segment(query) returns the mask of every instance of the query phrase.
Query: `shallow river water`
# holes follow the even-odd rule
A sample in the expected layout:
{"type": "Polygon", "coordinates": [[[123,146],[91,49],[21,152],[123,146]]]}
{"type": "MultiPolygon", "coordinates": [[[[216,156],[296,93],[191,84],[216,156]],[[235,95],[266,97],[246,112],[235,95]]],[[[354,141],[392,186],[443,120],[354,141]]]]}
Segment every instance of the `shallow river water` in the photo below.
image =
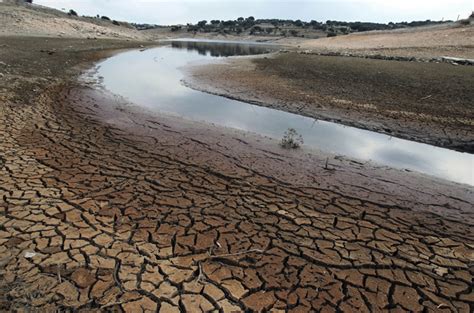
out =
{"type": "Polygon", "coordinates": [[[206,122],[256,133],[280,139],[288,128],[293,128],[304,137],[304,145],[326,151],[365,161],[370,160],[381,165],[412,170],[457,182],[474,185],[474,155],[454,151],[424,144],[391,137],[383,134],[314,119],[294,114],[237,101],[191,89],[183,85],[181,81],[185,74],[179,69],[193,62],[205,62],[217,58],[267,53],[272,49],[270,45],[245,43],[194,41],[175,41],[166,46],[140,51],[125,52],[112,57],[98,64],[95,78],[109,91],[124,97],[138,105],[163,113],[181,116],[188,119],[206,122]]]}

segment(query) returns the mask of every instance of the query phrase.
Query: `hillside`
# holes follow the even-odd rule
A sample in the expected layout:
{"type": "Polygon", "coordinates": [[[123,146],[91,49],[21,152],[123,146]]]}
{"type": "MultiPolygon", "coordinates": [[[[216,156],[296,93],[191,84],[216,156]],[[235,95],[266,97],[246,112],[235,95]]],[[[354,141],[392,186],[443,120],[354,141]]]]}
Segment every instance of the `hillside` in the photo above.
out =
{"type": "Polygon", "coordinates": [[[20,5],[0,3],[0,36],[30,36],[53,37],[82,38],[111,38],[134,39],[143,39],[144,35],[126,23],[120,22],[115,26],[112,21],[98,18],[91,18],[72,16],[58,10],[52,9],[37,5],[20,5]]]}
{"type": "Polygon", "coordinates": [[[363,55],[370,54],[378,54],[396,56],[421,57],[429,57],[434,58],[442,56],[448,56],[474,59],[474,25],[463,25],[459,23],[451,23],[442,25],[428,26],[387,31],[373,31],[369,32],[355,33],[345,36],[340,36],[315,40],[307,40],[301,42],[301,48],[319,52],[338,51],[336,52],[353,53],[363,55]]]}

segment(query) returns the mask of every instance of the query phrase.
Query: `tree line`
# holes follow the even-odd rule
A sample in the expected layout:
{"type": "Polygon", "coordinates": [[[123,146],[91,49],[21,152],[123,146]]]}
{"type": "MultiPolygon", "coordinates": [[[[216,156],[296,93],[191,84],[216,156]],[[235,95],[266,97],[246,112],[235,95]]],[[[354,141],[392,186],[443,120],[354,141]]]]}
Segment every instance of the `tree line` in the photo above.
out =
{"type": "MultiPolygon", "coordinates": [[[[355,21],[357,22],[351,22],[327,20],[326,22],[321,22],[313,20],[308,21],[285,19],[258,19],[251,16],[246,18],[240,17],[234,20],[201,20],[194,24],[190,23],[183,25],[175,25],[171,26],[171,31],[203,32],[206,33],[215,32],[227,34],[236,34],[247,33],[251,35],[279,35],[298,36],[301,31],[306,30],[317,30],[325,32],[328,36],[332,36],[340,34],[348,34],[353,32],[357,32],[377,30],[387,30],[437,24],[451,22],[453,21],[433,21],[429,20],[423,21],[379,23],[355,21]]],[[[156,28],[161,26],[146,24],[133,24],[138,29],[147,29],[156,28]]]]}

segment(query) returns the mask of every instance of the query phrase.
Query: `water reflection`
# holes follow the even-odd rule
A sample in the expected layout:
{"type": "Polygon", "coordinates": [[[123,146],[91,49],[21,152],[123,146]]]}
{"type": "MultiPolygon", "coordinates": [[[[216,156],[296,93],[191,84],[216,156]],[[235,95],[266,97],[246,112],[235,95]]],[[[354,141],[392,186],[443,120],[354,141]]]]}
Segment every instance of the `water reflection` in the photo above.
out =
{"type": "Polygon", "coordinates": [[[123,96],[135,103],[165,113],[177,115],[194,120],[204,121],[270,136],[276,138],[281,138],[285,130],[290,127],[294,128],[304,137],[305,145],[363,160],[371,160],[383,165],[399,168],[405,168],[463,183],[474,185],[474,155],[467,154],[391,137],[377,133],[313,119],[285,112],[257,106],[196,91],[182,85],[183,73],[178,69],[191,62],[210,60],[214,56],[246,55],[256,53],[262,53],[268,46],[242,45],[231,43],[219,44],[208,42],[173,42],[169,46],[146,50],[142,52],[134,51],[119,54],[101,63],[97,75],[103,77],[103,84],[110,91],[123,96]]]}
{"type": "Polygon", "coordinates": [[[177,49],[185,49],[190,52],[195,51],[200,55],[204,56],[221,57],[237,56],[254,55],[268,53],[272,50],[270,47],[265,45],[245,44],[239,44],[228,42],[195,41],[171,41],[171,47],[177,49]]]}

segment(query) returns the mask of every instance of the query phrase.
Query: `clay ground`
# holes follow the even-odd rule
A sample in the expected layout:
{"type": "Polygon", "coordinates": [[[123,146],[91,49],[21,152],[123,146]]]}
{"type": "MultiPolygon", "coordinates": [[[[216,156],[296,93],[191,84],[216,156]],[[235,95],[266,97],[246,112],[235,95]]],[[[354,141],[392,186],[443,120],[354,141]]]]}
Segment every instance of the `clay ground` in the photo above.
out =
{"type": "Polygon", "coordinates": [[[141,311],[180,312],[214,311],[233,312],[246,311],[335,312],[382,311],[443,312],[472,312],[474,308],[473,278],[474,238],[473,191],[470,187],[328,155],[285,151],[270,140],[227,130],[134,111],[132,107],[76,83],[77,74],[110,51],[142,44],[116,41],[2,37],[0,53],[0,279],[0,310],[5,311],[141,311]]]}

